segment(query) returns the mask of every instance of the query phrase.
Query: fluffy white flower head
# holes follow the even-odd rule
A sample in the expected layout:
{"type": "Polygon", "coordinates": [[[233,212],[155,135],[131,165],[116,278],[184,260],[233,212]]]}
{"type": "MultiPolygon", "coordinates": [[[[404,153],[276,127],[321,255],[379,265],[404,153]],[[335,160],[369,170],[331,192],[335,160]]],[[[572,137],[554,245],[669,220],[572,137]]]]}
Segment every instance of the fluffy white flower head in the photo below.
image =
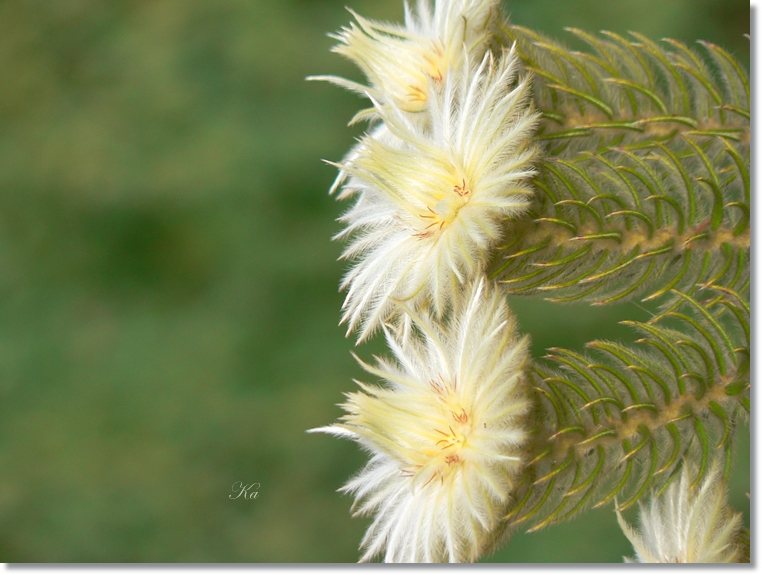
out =
{"type": "Polygon", "coordinates": [[[396,357],[396,362],[378,358],[375,366],[362,364],[367,371],[383,379],[382,387],[358,382],[363,391],[349,394],[340,423],[314,430],[354,439],[373,455],[368,463],[342,490],[356,495],[356,514],[376,514],[361,544],[366,550],[363,562],[383,552],[386,562],[428,562],[476,560],[488,535],[494,530],[509,500],[514,480],[522,470],[521,449],[526,439],[525,416],[529,406],[522,372],[527,358],[527,338],[517,339],[506,302],[482,280],[470,288],[466,307],[452,318],[446,331],[428,318],[411,315],[412,323],[395,335],[387,330],[387,341],[396,357]]]}
{"type": "MultiPolygon", "coordinates": [[[[625,522],[621,515],[617,512],[619,524],[635,549],[639,563],[729,563],[741,561],[742,549],[738,542],[738,537],[742,524],[741,513],[733,513],[727,502],[726,486],[722,480],[719,468],[716,463],[701,484],[691,489],[690,484],[690,469],[688,465],[684,466],[679,481],[674,481],[660,497],[652,498],[648,507],[640,505],[640,532],[635,530],[625,522]]],[[[625,558],[625,562],[635,562],[631,559],[625,558]]]]}
{"type": "Polygon", "coordinates": [[[353,13],[357,21],[334,36],[340,43],[333,50],[356,63],[370,81],[368,87],[336,76],[320,76],[313,78],[327,80],[372,98],[383,104],[390,103],[407,112],[419,112],[426,108],[432,91],[442,84],[449,73],[460,69],[464,64],[465,54],[480,60],[489,42],[490,22],[497,12],[496,0],[435,0],[433,7],[430,0],[418,0],[415,12],[405,5],[405,26],[371,21],[353,13]]]}
{"type": "Polygon", "coordinates": [[[348,226],[340,236],[353,238],[343,257],[358,261],[346,276],[342,288],[347,290],[343,321],[348,323],[350,332],[360,325],[359,339],[364,339],[395,309],[393,300],[408,301],[412,308],[427,301],[440,316],[457,295],[460,285],[483,270],[490,249],[500,237],[503,219],[519,216],[528,206],[531,189],[527,180],[532,174],[536,147],[531,141],[537,118],[530,105],[530,86],[527,78],[517,84],[519,63],[514,51],[505,51],[497,61],[490,52],[478,63],[449,76],[441,94],[431,100],[431,127],[424,128],[394,107],[378,108],[386,129],[365,137],[352,160],[339,166],[351,175],[344,189],[359,195],[355,205],[341,218],[348,226]]]}

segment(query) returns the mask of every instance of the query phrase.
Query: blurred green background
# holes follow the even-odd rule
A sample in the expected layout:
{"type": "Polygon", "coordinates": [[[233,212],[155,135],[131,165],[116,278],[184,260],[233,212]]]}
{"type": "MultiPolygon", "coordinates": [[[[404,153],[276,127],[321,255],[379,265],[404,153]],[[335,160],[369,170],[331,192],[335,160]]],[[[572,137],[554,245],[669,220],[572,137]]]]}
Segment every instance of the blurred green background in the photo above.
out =
{"type": "MultiPolygon", "coordinates": [[[[336,262],[342,246],[329,240],[340,228],[335,219],[345,207],[326,194],[335,172],[319,158],[340,159],[363,128],[344,126],[362,102],[333,86],[303,82],[308,74],[330,73],[358,77],[358,72],[328,49],[334,42],[325,35],[350,21],[342,0],[56,0],[0,0],[0,562],[352,562],[367,520],[350,518],[350,499],[334,492],[366,459],[353,443],[304,433],[306,429],[332,422],[341,412],[335,405],[363,374],[349,354],[353,343],[337,325],[342,297],[336,290],[345,264],[336,262]],[[257,500],[228,499],[237,481],[261,483],[257,500]]],[[[504,4],[515,22],[572,41],[562,28],[637,30],[655,38],[706,39],[725,45],[748,66],[749,5],[737,0],[515,0],[504,4]]],[[[519,534],[490,561],[616,562],[631,551],[608,508],[530,536],[519,534]]],[[[536,355],[551,345],[577,347],[595,337],[631,339],[613,320],[647,315],[634,305],[602,310],[561,307],[536,300],[514,300],[522,327],[532,333],[536,355]]],[[[748,515],[749,441],[739,444],[732,503],[748,515]]],[[[351,0],[351,6],[366,17],[400,21],[402,0],[351,0]]],[[[384,349],[380,341],[359,348],[364,358],[384,349]]]]}

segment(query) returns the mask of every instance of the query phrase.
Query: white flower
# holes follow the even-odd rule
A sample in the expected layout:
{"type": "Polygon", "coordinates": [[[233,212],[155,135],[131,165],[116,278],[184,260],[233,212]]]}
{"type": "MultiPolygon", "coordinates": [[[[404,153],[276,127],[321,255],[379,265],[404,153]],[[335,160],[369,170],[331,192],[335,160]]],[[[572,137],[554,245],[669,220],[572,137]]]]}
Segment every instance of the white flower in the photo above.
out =
{"type": "Polygon", "coordinates": [[[503,298],[482,280],[468,290],[467,306],[454,316],[445,330],[429,318],[410,315],[412,321],[395,336],[386,328],[387,341],[396,358],[396,362],[378,358],[375,367],[360,362],[367,371],[385,380],[382,387],[358,382],[363,391],[348,394],[341,423],[313,430],[351,438],[373,454],[368,464],[342,490],[356,495],[356,515],[376,514],[361,544],[366,551],[361,560],[366,561],[383,552],[386,562],[427,562],[476,560],[486,538],[496,527],[508,503],[515,479],[522,469],[521,450],[527,436],[525,418],[528,407],[523,370],[527,357],[527,338],[516,339],[514,321],[503,298]]]}
{"type": "Polygon", "coordinates": [[[502,220],[520,215],[528,206],[531,192],[527,179],[532,175],[536,147],[531,141],[537,118],[530,105],[530,86],[527,78],[515,85],[519,62],[511,50],[496,62],[489,52],[478,66],[465,66],[460,73],[448,75],[442,94],[431,100],[431,128],[424,128],[393,106],[378,109],[386,128],[364,138],[351,161],[339,167],[350,174],[344,194],[360,193],[355,205],[341,218],[348,226],[338,237],[353,238],[342,257],[357,261],[343,281],[342,289],[347,289],[342,322],[347,322],[349,332],[360,326],[359,340],[366,338],[394,309],[394,300],[408,301],[413,308],[428,301],[439,317],[452,304],[461,284],[482,272],[490,250],[501,236],[502,220]]]}
{"type": "Polygon", "coordinates": [[[366,86],[336,76],[316,76],[311,79],[327,80],[372,98],[383,104],[390,103],[407,112],[419,112],[427,106],[432,89],[443,83],[450,72],[460,70],[467,56],[480,60],[490,39],[490,21],[497,13],[496,0],[437,0],[432,8],[430,0],[418,0],[416,11],[405,5],[405,26],[371,21],[353,13],[357,22],[345,27],[334,37],[341,42],[333,50],[355,62],[367,76],[370,85],[366,86]]]}
{"type": "MultiPolygon", "coordinates": [[[[728,563],[741,561],[742,549],[738,542],[738,537],[742,524],[741,513],[733,513],[727,502],[726,486],[722,480],[719,468],[716,463],[700,485],[690,489],[690,469],[686,464],[678,481],[673,482],[659,498],[653,498],[648,507],[640,505],[640,532],[631,528],[617,511],[619,524],[635,549],[639,563],[728,563]]],[[[631,559],[625,558],[625,562],[635,562],[631,559]]]]}

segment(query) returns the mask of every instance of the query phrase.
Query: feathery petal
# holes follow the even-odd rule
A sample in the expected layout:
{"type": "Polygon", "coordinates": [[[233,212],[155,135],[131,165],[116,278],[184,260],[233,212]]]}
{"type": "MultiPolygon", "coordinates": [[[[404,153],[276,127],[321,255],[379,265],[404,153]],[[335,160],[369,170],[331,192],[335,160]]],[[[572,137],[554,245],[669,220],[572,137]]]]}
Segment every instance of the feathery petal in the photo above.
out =
{"type": "Polygon", "coordinates": [[[363,95],[367,95],[384,104],[392,104],[408,112],[419,112],[427,106],[432,90],[442,83],[450,72],[459,70],[464,64],[463,46],[470,57],[480,59],[487,47],[490,24],[497,12],[497,2],[493,0],[437,0],[432,7],[430,0],[418,0],[415,11],[406,5],[405,26],[373,21],[353,13],[356,21],[333,36],[340,42],[333,50],[356,63],[364,72],[369,82],[368,86],[333,76],[322,76],[315,78],[329,81],[363,95]]]}
{"type": "MultiPolygon", "coordinates": [[[[691,467],[686,464],[681,472],[680,481],[673,482],[659,498],[652,498],[648,507],[640,504],[640,531],[634,530],[617,511],[618,521],[625,534],[633,545],[639,563],[725,563],[740,562],[743,548],[738,544],[742,521],[741,514],[733,512],[727,502],[727,490],[716,462],[699,486],[690,489],[691,467]]],[[[634,559],[624,558],[629,563],[634,559]]]]}

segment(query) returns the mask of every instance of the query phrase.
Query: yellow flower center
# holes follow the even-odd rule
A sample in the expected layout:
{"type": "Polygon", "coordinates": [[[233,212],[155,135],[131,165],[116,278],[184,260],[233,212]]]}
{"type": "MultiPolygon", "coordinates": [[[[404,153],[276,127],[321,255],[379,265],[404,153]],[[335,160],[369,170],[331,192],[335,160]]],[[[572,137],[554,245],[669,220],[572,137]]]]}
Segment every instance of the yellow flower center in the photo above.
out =
{"type": "Polygon", "coordinates": [[[444,71],[448,69],[449,63],[446,57],[443,41],[437,39],[432,39],[430,48],[421,50],[419,57],[414,58],[407,68],[409,83],[403,91],[407,96],[400,104],[403,109],[409,112],[419,112],[423,110],[429,99],[429,79],[438,84],[442,83],[444,79],[444,71]]]}
{"type": "Polygon", "coordinates": [[[427,206],[429,212],[420,215],[426,225],[423,230],[414,235],[420,238],[426,238],[444,229],[453,222],[464,205],[467,204],[471,196],[471,191],[467,185],[465,178],[462,178],[460,183],[454,185],[451,192],[446,192],[440,197],[432,199],[439,200],[431,206],[427,206]]]}
{"type": "Polygon", "coordinates": [[[424,482],[418,485],[425,486],[434,481],[443,482],[452,474],[456,472],[465,462],[463,450],[468,446],[468,439],[472,432],[474,425],[473,417],[469,414],[469,410],[439,381],[431,380],[430,385],[441,401],[442,413],[442,419],[428,433],[428,445],[422,446],[420,463],[412,469],[402,471],[407,475],[417,477],[417,481],[424,482]]]}

